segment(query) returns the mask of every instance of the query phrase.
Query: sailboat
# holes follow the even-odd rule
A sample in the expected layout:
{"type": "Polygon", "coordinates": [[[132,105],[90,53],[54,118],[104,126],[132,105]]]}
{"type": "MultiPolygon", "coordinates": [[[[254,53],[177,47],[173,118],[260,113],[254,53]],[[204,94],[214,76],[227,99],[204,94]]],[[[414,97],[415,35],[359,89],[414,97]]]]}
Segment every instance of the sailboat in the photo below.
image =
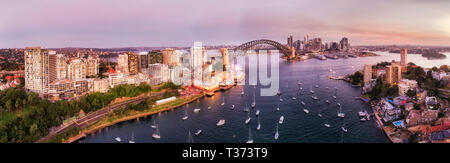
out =
{"type": "Polygon", "coordinates": [[[245,94],[244,91],[244,86],[242,86],[241,96],[243,96],[245,94]]]}
{"type": "Polygon", "coordinates": [[[284,120],[284,116],[281,116],[279,120],[279,124],[282,124],[284,120]]]}
{"type": "Polygon", "coordinates": [[[161,138],[160,135],[159,131],[159,127],[157,127],[155,133],[152,134],[152,137],[155,139],[160,139],[161,138]]]}
{"type": "Polygon", "coordinates": [[[243,111],[245,112],[249,112],[249,107],[248,109],[247,103],[243,111]]]}
{"type": "Polygon", "coordinates": [[[247,124],[249,123],[251,119],[249,115],[248,116],[248,117],[245,121],[246,125],[247,124]]]}
{"type": "Polygon", "coordinates": [[[132,139],[128,141],[130,142],[128,143],[135,143],[134,140],[134,132],[132,132],[132,139]]]}
{"type": "Polygon", "coordinates": [[[294,100],[296,100],[297,99],[295,95],[295,93],[292,98],[294,100]]]}
{"type": "Polygon", "coordinates": [[[193,138],[191,135],[190,129],[188,132],[188,143],[194,143],[193,138]]]}
{"type": "Polygon", "coordinates": [[[254,108],[256,104],[255,99],[255,90],[254,88],[253,95],[253,100],[251,106],[253,108],[254,108]]]}
{"type": "Polygon", "coordinates": [[[328,100],[324,101],[328,104],[330,104],[330,101],[328,100]]]}
{"type": "Polygon", "coordinates": [[[310,89],[310,93],[313,94],[314,94],[314,91],[312,90],[312,86],[310,89]]]}
{"type": "Polygon", "coordinates": [[[221,104],[223,107],[225,104],[225,100],[224,96],[221,104]]]}
{"type": "Polygon", "coordinates": [[[153,121],[153,125],[152,123],[151,128],[156,128],[157,127],[154,119],[153,121]]]}
{"type": "Polygon", "coordinates": [[[188,119],[188,116],[187,109],[185,109],[185,114],[182,118],[182,120],[184,120],[188,119]]]}
{"type": "Polygon", "coordinates": [[[259,108],[258,111],[257,109],[255,115],[258,116],[259,116],[260,112],[259,108]]]}
{"type": "Polygon", "coordinates": [[[253,143],[253,138],[252,137],[250,127],[249,129],[249,138],[247,142],[245,143],[253,143]]]}
{"type": "Polygon", "coordinates": [[[279,105],[280,103],[278,103],[278,106],[276,110],[279,111],[280,110],[280,106],[279,105]]]}
{"type": "Polygon", "coordinates": [[[256,129],[259,130],[260,130],[260,126],[261,127],[259,116],[258,118],[258,124],[256,129]]]}
{"type": "Polygon", "coordinates": [[[121,142],[121,138],[120,137],[116,137],[115,139],[117,142],[121,142]]]}
{"type": "Polygon", "coordinates": [[[337,98],[335,95],[331,96],[335,99],[337,98]]]}
{"type": "Polygon", "coordinates": [[[283,102],[283,100],[281,96],[280,95],[280,100],[279,98],[280,102],[283,102]]]}
{"type": "Polygon", "coordinates": [[[276,140],[277,140],[279,136],[278,129],[278,125],[277,123],[276,132],[274,138],[276,140]]]}
{"type": "Polygon", "coordinates": [[[339,111],[337,114],[338,117],[343,118],[345,117],[345,113],[342,112],[341,110],[342,110],[340,106],[339,111]]]}
{"type": "Polygon", "coordinates": [[[321,118],[323,117],[320,112],[319,110],[318,116],[321,118]]]}

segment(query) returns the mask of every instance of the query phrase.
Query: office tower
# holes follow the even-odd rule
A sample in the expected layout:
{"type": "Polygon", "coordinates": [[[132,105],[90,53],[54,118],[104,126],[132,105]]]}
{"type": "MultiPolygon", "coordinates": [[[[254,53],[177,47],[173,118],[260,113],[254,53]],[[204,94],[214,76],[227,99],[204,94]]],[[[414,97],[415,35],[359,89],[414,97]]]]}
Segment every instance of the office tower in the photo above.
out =
{"type": "Polygon", "coordinates": [[[129,73],[132,75],[137,74],[139,70],[139,59],[137,54],[133,52],[128,52],[128,63],[129,73]]]}
{"type": "Polygon", "coordinates": [[[117,71],[121,73],[127,73],[125,74],[129,73],[128,60],[128,54],[120,54],[118,57],[118,62],[117,71]]]}
{"type": "Polygon", "coordinates": [[[343,37],[340,42],[340,50],[343,51],[348,51],[349,50],[349,46],[350,46],[348,42],[348,38],[344,37],[343,37]]]}
{"type": "Polygon", "coordinates": [[[372,65],[366,64],[364,66],[363,74],[364,84],[366,85],[370,84],[370,80],[372,79],[372,65]]]}
{"type": "Polygon", "coordinates": [[[293,45],[293,36],[292,35],[288,37],[287,42],[289,48],[291,48],[293,45]]]}
{"type": "Polygon", "coordinates": [[[41,49],[40,47],[27,47],[24,52],[25,68],[25,89],[34,92],[41,94],[46,93],[47,85],[49,84],[48,73],[48,59],[49,51],[45,49],[41,49]]]}
{"type": "Polygon", "coordinates": [[[180,64],[181,60],[181,52],[178,51],[171,48],[167,48],[162,51],[163,57],[163,64],[165,64],[169,66],[176,66],[180,64]]]}
{"type": "Polygon", "coordinates": [[[400,63],[401,66],[407,66],[407,49],[405,48],[403,48],[400,53],[401,54],[400,63]]]}
{"type": "Polygon", "coordinates": [[[401,79],[402,79],[401,74],[401,66],[396,64],[392,64],[392,65],[386,67],[386,81],[391,84],[398,84],[401,79]]]}
{"type": "Polygon", "coordinates": [[[137,71],[141,72],[146,71],[146,70],[148,67],[148,52],[140,52],[138,56],[138,63],[139,61],[138,65],[139,64],[138,68],[139,70],[137,71]]]}
{"type": "Polygon", "coordinates": [[[98,74],[99,68],[99,59],[97,57],[89,56],[86,60],[86,75],[89,76],[94,76],[98,74]]]}

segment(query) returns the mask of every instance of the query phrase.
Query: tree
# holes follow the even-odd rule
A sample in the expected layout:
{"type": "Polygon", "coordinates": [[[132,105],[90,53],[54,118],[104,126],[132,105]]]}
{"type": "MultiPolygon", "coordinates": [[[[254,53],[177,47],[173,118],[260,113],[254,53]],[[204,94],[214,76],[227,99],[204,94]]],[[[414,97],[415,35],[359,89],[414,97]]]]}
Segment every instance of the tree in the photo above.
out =
{"type": "Polygon", "coordinates": [[[414,90],[411,89],[407,91],[406,95],[409,97],[411,97],[411,98],[416,96],[417,92],[414,90]]]}
{"type": "Polygon", "coordinates": [[[435,65],[433,68],[432,66],[432,71],[435,72],[439,71],[439,70],[435,65]]]}

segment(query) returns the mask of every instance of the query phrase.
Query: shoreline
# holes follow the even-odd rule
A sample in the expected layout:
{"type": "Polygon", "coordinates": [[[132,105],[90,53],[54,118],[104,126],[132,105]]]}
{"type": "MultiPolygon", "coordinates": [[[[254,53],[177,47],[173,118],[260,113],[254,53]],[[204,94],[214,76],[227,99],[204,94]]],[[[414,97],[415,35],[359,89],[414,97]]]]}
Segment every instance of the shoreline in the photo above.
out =
{"type": "MultiPolygon", "coordinates": [[[[121,118],[113,121],[98,125],[91,129],[82,129],[80,133],[76,135],[70,137],[64,142],[62,143],[71,143],[79,140],[86,137],[87,135],[95,133],[97,131],[107,127],[112,126],[118,123],[129,121],[134,119],[138,119],[142,117],[146,117],[152,115],[166,111],[172,110],[185,105],[192,102],[205,96],[205,92],[200,94],[196,96],[198,97],[193,97],[193,98],[175,106],[169,107],[162,109],[154,111],[146,111],[142,113],[130,115],[121,118]]],[[[107,118],[109,117],[104,117],[107,118]]]]}

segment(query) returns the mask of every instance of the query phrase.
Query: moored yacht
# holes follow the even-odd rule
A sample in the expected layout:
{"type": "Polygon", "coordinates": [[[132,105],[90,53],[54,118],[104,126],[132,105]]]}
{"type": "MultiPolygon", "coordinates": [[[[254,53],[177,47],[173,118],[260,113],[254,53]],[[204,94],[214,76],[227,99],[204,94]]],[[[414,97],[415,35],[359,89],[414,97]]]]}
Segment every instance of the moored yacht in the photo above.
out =
{"type": "Polygon", "coordinates": [[[282,124],[284,120],[284,116],[281,116],[279,120],[279,124],[282,124]]]}
{"type": "Polygon", "coordinates": [[[224,119],[220,119],[222,120],[219,120],[217,124],[215,125],[220,126],[221,126],[225,124],[225,120],[224,119]]]}
{"type": "Polygon", "coordinates": [[[305,109],[302,110],[307,114],[309,113],[309,110],[305,108],[305,109]]]}
{"type": "Polygon", "coordinates": [[[121,138],[120,137],[116,137],[115,139],[117,142],[121,142],[121,138]]]}

